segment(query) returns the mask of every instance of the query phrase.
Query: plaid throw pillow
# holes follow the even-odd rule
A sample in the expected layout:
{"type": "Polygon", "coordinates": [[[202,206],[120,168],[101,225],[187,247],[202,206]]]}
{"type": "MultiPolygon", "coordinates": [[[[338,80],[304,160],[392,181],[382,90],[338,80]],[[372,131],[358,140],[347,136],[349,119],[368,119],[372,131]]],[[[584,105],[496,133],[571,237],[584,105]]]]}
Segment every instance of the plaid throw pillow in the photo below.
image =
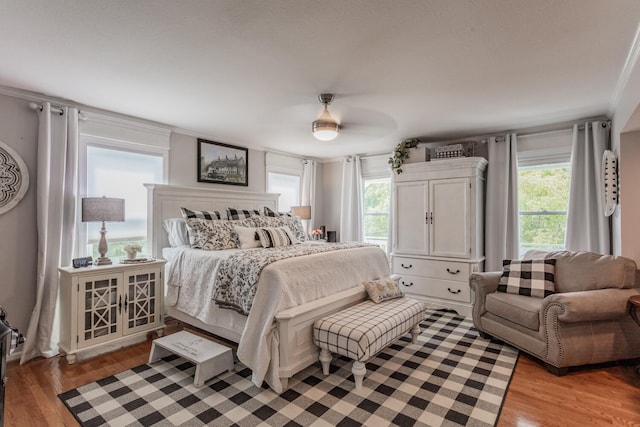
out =
{"type": "Polygon", "coordinates": [[[294,244],[294,241],[287,229],[283,227],[284,228],[261,228],[256,230],[256,235],[257,235],[262,246],[266,248],[288,246],[294,244]]]}
{"type": "Polygon", "coordinates": [[[222,219],[219,211],[204,211],[192,210],[182,207],[180,207],[183,218],[187,219],[192,218],[197,218],[211,220],[218,220],[222,219]]]}
{"type": "Polygon", "coordinates": [[[502,292],[543,298],[554,293],[555,293],[555,259],[543,259],[539,260],[503,260],[503,272],[498,285],[497,291],[502,292]]]}
{"type": "Polygon", "coordinates": [[[241,210],[233,208],[227,208],[227,218],[231,220],[237,220],[247,218],[254,216],[261,216],[260,210],[241,210]]]}
{"type": "Polygon", "coordinates": [[[286,216],[290,217],[293,215],[289,212],[278,212],[274,211],[268,207],[264,207],[264,215],[270,217],[275,217],[286,216]]]}

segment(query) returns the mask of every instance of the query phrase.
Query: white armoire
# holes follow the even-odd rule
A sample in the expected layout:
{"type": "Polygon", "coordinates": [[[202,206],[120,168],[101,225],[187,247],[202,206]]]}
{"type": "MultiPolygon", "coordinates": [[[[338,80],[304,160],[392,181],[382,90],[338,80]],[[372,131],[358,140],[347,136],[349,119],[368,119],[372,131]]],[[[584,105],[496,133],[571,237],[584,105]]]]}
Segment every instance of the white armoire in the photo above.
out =
{"type": "Polygon", "coordinates": [[[401,276],[400,284],[407,295],[425,301],[430,308],[442,308],[454,310],[460,315],[471,316],[472,297],[468,279],[472,272],[483,271],[484,257],[483,229],[484,225],[484,186],[487,161],[480,157],[463,157],[459,158],[433,160],[429,162],[406,164],[402,166],[403,173],[393,175],[393,225],[392,272],[401,276]]]}

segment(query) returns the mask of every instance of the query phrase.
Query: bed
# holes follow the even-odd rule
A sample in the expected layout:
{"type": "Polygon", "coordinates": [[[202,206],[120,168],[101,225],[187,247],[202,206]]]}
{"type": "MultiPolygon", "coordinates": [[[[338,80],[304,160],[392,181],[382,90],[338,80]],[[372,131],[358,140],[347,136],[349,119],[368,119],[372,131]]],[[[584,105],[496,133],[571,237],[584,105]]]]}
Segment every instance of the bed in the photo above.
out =
{"type": "Polygon", "coordinates": [[[181,217],[180,208],[207,211],[224,211],[228,208],[262,210],[266,207],[277,212],[277,194],[247,192],[243,191],[147,184],[148,198],[148,239],[152,256],[167,259],[165,311],[166,315],[237,343],[239,360],[252,369],[252,380],[258,387],[265,381],[275,392],[280,393],[287,388],[288,378],[317,361],[318,350],[312,343],[312,325],[315,320],[361,301],[367,296],[360,282],[390,275],[387,255],[379,248],[368,245],[350,248],[306,243],[298,246],[309,253],[304,256],[280,260],[264,267],[259,277],[251,310],[245,314],[217,306],[211,297],[211,278],[223,262],[215,258],[244,257],[243,249],[229,249],[214,251],[171,246],[163,224],[164,220],[181,217]]]}

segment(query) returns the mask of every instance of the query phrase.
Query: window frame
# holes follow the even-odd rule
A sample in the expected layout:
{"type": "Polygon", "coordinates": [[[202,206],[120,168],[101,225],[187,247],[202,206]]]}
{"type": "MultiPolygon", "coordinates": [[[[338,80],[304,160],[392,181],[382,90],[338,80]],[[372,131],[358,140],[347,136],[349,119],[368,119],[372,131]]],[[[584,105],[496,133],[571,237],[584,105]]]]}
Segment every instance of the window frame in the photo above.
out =
{"type": "Polygon", "coordinates": [[[392,201],[392,188],[393,182],[391,173],[375,172],[370,173],[363,173],[361,178],[362,184],[362,228],[363,238],[366,242],[365,227],[365,216],[380,216],[385,214],[379,213],[365,213],[365,189],[367,181],[376,181],[385,179],[388,180],[389,190],[389,211],[387,212],[388,222],[386,242],[386,252],[388,256],[391,252],[390,242],[392,241],[391,235],[392,221],[392,209],[391,205],[392,201]]]}
{"type": "Polygon", "coordinates": [[[169,163],[169,149],[157,146],[145,145],[131,141],[127,141],[94,135],[80,133],[79,137],[78,154],[78,174],[76,214],[76,250],[77,256],[91,256],[87,251],[88,241],[88,224],[81,221],[82,216],[81,199],[87,197],[87,149],[89,146],[132,153],[157,156],[162,158],[162,184],[168,183],[169,163]]]}
{"type": "MultiPolygon", "coordinates": [[[[534,215],[538,216],[549,215],[564,215],[566,218],[568,214],[568,210],[569,188],[567,195],[567,211],[549,211],[545,209],[538,211],[520,211],[520,202],[518,202],[519,232],[518,252],[520,257],[529,250],[533,249],[546,250],[564,250],[566,247],[566,239],[563,243],[563,249],[545,248],[523,248],[522,234],[522,221],[519,219],[524,215],[534,215]]],[[[570,161],[556,161],[558,160],[547,163],[540,163],[540,161],[535,164],[518,167],[518,178],[520,182],[521,173],[533,170],[539,170],[560,169],[567,168],[570,175],[572,166],[570,161]]],[[[518,190],[518,198],[521,198],[521,192],[518,190]]],[[[565,221],[565,235],[567,225],[565,221]]],[[[523,242],[526,243],[533,243],[531,242],[523,242]]]]}
{"type": "MultiPolygon", "coordinates": [[[[265,172],[265,192],[271,193],[270,186],[270,174],[277,174],[281,175],[294,176],[298,178],[297,200],[298,206],[301,202],[302,198],[302,179],[303,171],[290,168],[286,168],[274,166],[267,166],[265,172]]],[[[291,207],[282,207],[279,198],[278,201],[278,211],[289,211],[291,207]]]]}

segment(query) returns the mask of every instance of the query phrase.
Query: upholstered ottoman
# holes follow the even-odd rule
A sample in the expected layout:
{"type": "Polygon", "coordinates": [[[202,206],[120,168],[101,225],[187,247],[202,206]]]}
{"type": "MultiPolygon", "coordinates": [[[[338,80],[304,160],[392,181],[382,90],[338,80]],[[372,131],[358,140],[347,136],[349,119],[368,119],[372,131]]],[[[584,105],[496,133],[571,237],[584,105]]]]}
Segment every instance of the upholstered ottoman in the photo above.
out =
{"type": "Polygon", "coordinates": [[[365,362],[398,338],[411,330],[412,342],[415,343],[420,332],[419,324],[424,318],[425,307],[423,303],[409,298],[404,297],[378,303],[368,300],[316,321],[313,328],[313,334],[314,344],[321,349],[319,358],[325,375],[329,375],[329,369],[332,358],[331,353],[335,353],[349,358],[353,360],[352,372],[355,379],[355,388],[360,390],[366,371],[365,362]]]}

